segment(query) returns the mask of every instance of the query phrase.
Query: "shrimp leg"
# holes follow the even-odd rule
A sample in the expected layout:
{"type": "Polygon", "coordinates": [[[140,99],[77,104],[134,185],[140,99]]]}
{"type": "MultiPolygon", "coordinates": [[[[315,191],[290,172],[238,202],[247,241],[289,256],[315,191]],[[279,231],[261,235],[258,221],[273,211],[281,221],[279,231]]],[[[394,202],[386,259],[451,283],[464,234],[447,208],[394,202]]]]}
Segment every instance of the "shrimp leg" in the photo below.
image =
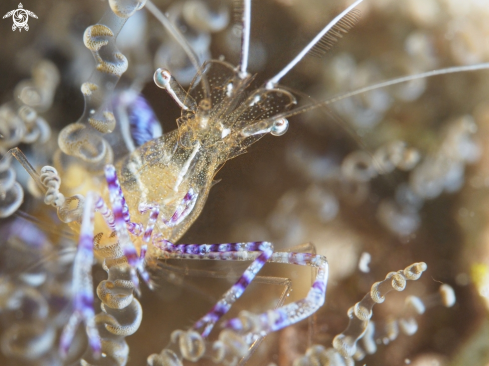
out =
{"type": "MultiPolygon", "coordinates": [[[[139,256],[137,251],[129,236],[128,230],[135,235],[141,235],[143,232],[141,224],[131,222],[129,212],[120,184],[118,180],[116,171],[114,165],[107,165],[105,168],[105,173],[108,186],[109,194],[110,199],[114,216],[115,225],[115,229],[119,242],[122,247],[125,256],[132,269],[131,278],[138,292],[139,281],[135,270],[137,270],[151,289],[150,277],[144,267],[144,257],[147,250],[143,247],[139,256]]],[[[148,207],[142,206],[143,210],[151,209],[152,213],[146,231],[148,231],[150,238],[153,227],[160,210],[152,206],[148,207]]]]}
{"type": "Polygon", "coordinates": [[[246,312],[242,312],[238,318],[232,319],[225,323],[225,327],[232,329],[240,333],[265,334],[276,331],[305,319],[317,311],[324,303],[328,277],[328,263],[324,256],[307,253],[281,252],[277,252],[267,261],[272,262],[314,267],[318,269],[317,275],[313,284],[305,298],[283,306],[277,309],[268,311],[261,314],[253,314],[246,312]]]}
{"type": "Polygon", "coordinates": [[[253,322],[246,324],[253,324],[253,329],[245,328],[242,317],[228,321],[225,326],[239,332],[246,332],[259,333],[264,331],[268,333],[278,330],[306,318],[314,313],[324,303],[328,274],[328,265],[325,257],[308,253],[281,252],[273,253],[273,244],[266,242],[258,242],[196,245],[188,244],[175,245],[163,239],[154,240],[154,245],[163,251],[163,256],[170,258],[204,259],[225,260],[245,260],[250,259],[254,260],[238,280],[223,296],[210,311],[194,325],[193,329],[205,328],[201,336],[207,336],[216,322],[227,313],[232,305],[242,294],[258,272],[266,262],[293,264],[318,268],[317,276],[306,298],[260,315],[246,313],[246,317],[253,317],[253,322]]]}
{"type": "Polygon", "coordinates": [[[216,322],[228,312],[232,305],[244,292],[259,271],[273,254],[273,245],[268,242],[228,243],[222,244],[205,244],[201,245],[189,244],[185,244],[175,245],[164,239],[160,238],[156,238],[153,245],[163,251],[163,255],[167,258],[211,259],[212,260],[241,260],[254,259],[249,257],[253,253],[258,255],[238,280],[222,297],[210,311],[194,324],[193,329],[198,329],[203,328],[202,335],[204,337],[208,336],[216,322]]]}
{"type": "Polygon", "coordinates": [[[232,358],[234,362],[248,353],[253,342],[271,332],[278,330],[302,320],[308,317],[318,310],[324,303],[328,274],[328,263],[324,256],[307,253],[283,252],[273,253],[273,245],[268,242],[257,242],[197,245],[191,244],[174,245],[160,236],[156,236],[153,241],[154,248],[160,250],[159,255],[164,258],[177,258],[211,260],[232,260],[237,261],[254,260],[239,279],[222,297],[211,310],[198,321],[187,331],[175,331],[172,335],[172,342],[158,355],[152,355],[148,362],[153,365],[157,362],[170,360],[176,358],[183,358],[194,362],[203,357],[211,357],[217,362],[232,358]],[[254,314],[244,311],[240,313],[239,317],[226,322],[217,342],[213,342],[211,347],[205,340],[216,323],[228,312],[232,305],[244,292],[256,275],[266,262],[293,264],[318,268],[316,278],[306,298],[266,312],[262,314],[254,314]],[[221,350],[215,355],[205,354],[207,346],[214,350],[221,350]],[[200,345],[189,348],[186,344],[200,345]]]}

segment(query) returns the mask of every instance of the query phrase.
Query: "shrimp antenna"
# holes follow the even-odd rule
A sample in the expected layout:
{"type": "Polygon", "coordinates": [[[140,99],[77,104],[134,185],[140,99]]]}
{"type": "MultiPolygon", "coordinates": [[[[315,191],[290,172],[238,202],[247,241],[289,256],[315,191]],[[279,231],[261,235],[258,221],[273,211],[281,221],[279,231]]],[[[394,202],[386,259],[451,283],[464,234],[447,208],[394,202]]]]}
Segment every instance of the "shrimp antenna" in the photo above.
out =
{"type": "MultiPolygon", "coordinates": [[[[185,38],[182,34],[158,8],[153,4],[151,0],[147,0],[145,7],[148,11],[152,13],[155,17],[163,26],[175,39],[180,45],[189,58],[192,64],[195,68],[200,77],[204,76],[196,54],[185,38]]],[[[209,97],[210,93],[207,82],[203,82],[205,98],[209,97]]]]}
{"type": "Polygon", "coordinates": [[[301,113],[308,110],[313,109],[331,104],[347,98],[382,88],[391,86],[411,81],[445,74],[449,74],[472,71],[483,70],[489,69],[489,63],[482,63],[480,64],[462,66],[458,66],[440,69],[426,72],[414,75],[410,75],[386,81],[376,84],[364,87],[338,96],[332,98],[314,105],[304,106],[291,111],[301,113]]]}
{"type": "Polygon", "coordinates": [[[252,130],[253,126],[260,126],[261,131],[271,126],[277,121],[312,110],[326,106],[344,99],[368,92],[378,89],[399,84],[406,82],[440,75],[449,74],[472,71],[485,70],[489,69],[489,63],[483,63],[479,64],[463,66],[458,66],[435,70],[413,75],[397,78],[351,91],[334,97],[316,104],[310,104],[299,107],[290,111],[284,112],[267,119],[259,120],[247,128],[252,130]]]}
{"type": "Polygon", "coordinates": [[[356,6],[360,4],[363,0],[358,0],[351,5],[336,17],[320,32],[316,36],[288,65],[266,83],[266,88],[271,89],[275,87],[283,77],[303,59],[311,50],[315,54],[319,54],[330,48],[336,41],[338,37],[341,37],[341,33],[345,33],[352,28],[354,24],[359,17],[358,11],[350,14],[356,6]],[[333,34],[329,35],[330,30],[333,34]],[[318,48],[323,49],[320,52],[318,48]]]}
{"type": "MultiPolygon", "coordinates": [[[[241,40],[241,53],[239,69],[238,75],[242,79],[246,78],[248,74],[247,71],[249,56],[250,33],[251,19],[251,0],[243,0],[242,6],[243,6],[241,14],[242,29],[241,40]]],[[[240,1],[242,0],[235,0],[240,1]]]]}
{"type": "Polygon", "coordinates": [[[198,61],[198,58],[194,51],[185,38],[181,33],[159,9],[153,4],[151,0],[146,1],[146,7],[155,17],[163,26],[176,40],[181,46],[189,58],[193,66],[194,66],[198,72],[201,68],[198,61]]]}

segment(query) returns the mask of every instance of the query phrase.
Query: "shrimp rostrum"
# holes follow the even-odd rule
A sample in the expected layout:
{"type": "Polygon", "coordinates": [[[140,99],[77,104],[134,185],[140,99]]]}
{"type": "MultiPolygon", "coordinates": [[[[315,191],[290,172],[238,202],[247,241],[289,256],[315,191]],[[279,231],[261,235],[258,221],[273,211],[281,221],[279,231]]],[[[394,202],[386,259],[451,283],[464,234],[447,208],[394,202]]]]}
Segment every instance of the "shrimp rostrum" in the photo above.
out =
{"type": "MultiPolygon", "coordinates": [[[[197,73],[188,91],[184,91],[168,70],[158,69],[154,75],[154,83],[168,92],[182,110],[177,129],[155,138],[149,134],[146,142],[112,164],[113,158],[103,139],[86,133],[108,133],[115,129],[115,117],[101,102],[96,110],[92,104],[85,108],[87,124],[77,122],[65,128],[58,137],[65,162],[80,158],[88,165],[101,164],[102,184],[92,184],[83,192],[67,197],[59,192],[64,175],[46,165],[39,176],[17,150],[11,154],[18,158],[46,193],[45,202],[57,208],[60,219],[79,232],[79,244],[73,271],[73,312],[61,336],[61,352],[66,354],[79,324],[85,322],[91,351],[83,355],[85,364],[98,364],[97,355],[110,364],[126,364],[129,350],[123,338],[136,332],[142,319],[142,308],[132,292],[139,292],[139,276],[151,287],[151,281],[145,267],[150,258],[170,258],[247,261],[252,262],[238,280],[205,315],[188,330],[177,330],[172,333],[170,344],[159,354],[148,357],[149,365],[182,365],[183,359],[194,362],[207,357],[218,363],[235,364],[249,353],[252,344],[265,335],[307,318],[324,305],[329,266],[325,257],[309,253],[275,252],[271,242],[256,242],[209,244],[175,244],[201,213],[216,174],[226,161],[245,152],[248,147],[268,133],[279,137],[288,130],[288,117],[359,93],[411,79],[403,78],[369,87],[317,104],[293,108],[297,101],[292,93],[277,84],[307,53],[321,53],[351,28],[358,17],[356,7],[362,0],[357,1],[346,9],[324,28],[285,68],[259,88],[248,91],[254,77],[247,72],[249,41],[251,0],[244,0],[242,12],[242,46],[240,64],[235,67],[223,61],[212,60],[197,68],[197,73]],[[213,328],[243,293],[267,261],[313,267],[318,271],[306,298],[260,314],[243,311],[238,317],[225,322],[216,340],[207,339],[213,328]],[[97,293],[103,303],[102,313],[95,315],[91,268],[95,252],[102,259],[110,277],[98,285],[97,293]],[[105,152],[105,156],[97,160],[88,156],[105,152]]],[[[85,43],[93,52],[98,63],[96,72],[109,74],[113,83],[128,66],[123,54],[115,52],[109,39],[119,32],[100,23],[88,28],[84,35],[85,43]],[[110,49],[115,56],[107,62],[110,49]]],[[[418,75],[419,78],[444,73],[487,68],[487,63],[473,67],[459,67],[418,75]]],[[[100,91],[105,86],[90,81],[81,88],[86,97],[100,91]]],[[[145,7],[164,23],[168,21],[149,0],[145,7]]],[[[121,8],[112,11],[119,17],[129,17],[121,8]]],[[[189,58],[196,60],[188,46],[189,58]]],[[[138,11],[145,2],[133,9],[138,11]]]]}

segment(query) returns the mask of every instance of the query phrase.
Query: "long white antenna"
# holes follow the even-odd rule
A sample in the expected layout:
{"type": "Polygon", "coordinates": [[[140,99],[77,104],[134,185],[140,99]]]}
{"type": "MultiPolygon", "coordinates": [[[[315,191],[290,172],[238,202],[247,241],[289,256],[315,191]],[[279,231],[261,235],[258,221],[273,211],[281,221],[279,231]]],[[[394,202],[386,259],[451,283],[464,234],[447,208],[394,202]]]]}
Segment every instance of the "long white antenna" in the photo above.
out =
{"type": "Polygon", "coordinates": [[[253,131],[257,126],[263,130],[272,128],[271,127],[276,121],[303,113],[318,108],[323,107],[347,98],[385,87],[391,86],[406,82],[440,75],[482,70],[489,70],[489,62],[471,65],[450,67],[398,78],[382,82],[348,92],[315,104],[309,104],[289,111],[283,112],[267,119],[259,120],[253,124],[246,127],[247,130],[253,131]]]}
{"type": "Polygon", "coordinates": [[[283,70],[281,70],[278,74],[272,78],[266,83],[266,88],[270,89],[274,88],[279,82],[282,77],[283,77],[304,58],[307,53],[322,39],[325,34],[329,31],[346,15],[364,0],[358,0],[351,5],[336,17],[319,33],[316,36],[283,70]]]}
{"type": "Polygon", "coordinates": [[[244,79],[248,75],[247,72],[248,63],[249,55],[250,33],[251,15],[251,0],[243,0],[242,25],[241,48],[241,56],[239,70],[239,74],[240,78],[244,79]]]}
{"type": "Polygon", "coordinates": [[[440,75],[457,73],[489,69],[489,63],[481,63],[479,64],[450,67],[426,72],[418,74],[402,77],[365,87],[349,92],[319,103],[316,107],[324,106],[347,98],[374,90],[406,82],[440,75]]]}
{"type": "Polygon", "coordinates": [[[152,13],[156,18],[164,27],[175,39],[180,45],[183,49],[189,58],[191,62],[198,72],[200,69],[200,67],[197,56],[182,34],[181,34],[163,13],[149,0],[146,3],[146,9],[152,13]]]}
{"type": "Polygon", "coordinates": [[[199,64],[198,58],[196,54],[185,38],[181,33],[160,10],[153,4],[151,0],[147,0],[145,7],[148,11],[152,13],[156,18],[163,26],[175,39],[182,48],[189,58],[192,64],[195,68],[197,72],[202,78],[202,82],[205,98],[209,98],[210,92],[207,82],[203,73],[202,69],[199,64]]]}

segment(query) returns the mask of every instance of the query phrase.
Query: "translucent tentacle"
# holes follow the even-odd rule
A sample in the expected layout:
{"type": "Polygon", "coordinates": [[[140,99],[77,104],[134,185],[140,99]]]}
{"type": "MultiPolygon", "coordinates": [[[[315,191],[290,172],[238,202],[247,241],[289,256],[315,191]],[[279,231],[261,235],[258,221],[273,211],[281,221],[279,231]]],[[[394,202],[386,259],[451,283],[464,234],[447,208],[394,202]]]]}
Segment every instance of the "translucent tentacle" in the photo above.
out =
{"type": "Polygon", "coordinates": [[[66,295],[60,289],[63,285],[63,280],[56,277],[60,270],[61,262],[60,258],[50,258],[48,266],[40,262],[40,258],[53,249],[52,245],[45,233],[32,223],[23,219],[16,218],[9,222],[5,222],[0,229],[0,235],[2,239],[2,255],[6,256],[2,262],[2,276],[0,276],[0,314],[2,325],[2,331],[0,335],[0,347],[3,354],[16,364],[28,365],[35,364],[41,366],[57,366],[61,364],[54,350],[56,339],[57,329],[60,325],[59,320],[59,314],[53,311],[51,299],[55,292],[59,295],[66,295]]]}
{"type": "Polygon", "coordinates": [[[23,190],[20,184],[16,182],[16,176],[14,171],[11,167],[11,156],[17,156],[11,151],[7,153],[7,150],[22,143],[26,144],[45,143],[49,138],[51,133],[50,128],[46,121],[37,112],[43,112],[50,108],[56,88],[59,82],[59,73],[55,65],[44,59],[32,68],[32,78],[18,83],[14,91],[14,95],[18,104],[10,102],[0,106],[0,217],[4,218],[13,214],[21,205],[24,197],[23,190]]]}
{"type": "Polygon", "coordinates": [[[84,45],[91,50],[96,62],[96,68],[89,80],[82,85],[81,89],[85,99],[85,110],[78,122],[70,124],[61,131],[58,138],[58,144],[63,153],[76,157],[87,163],[92,163],[92,170],[102,169],[104,165],[112,162],[112,151],[108,143],[97,131],[101,133],[111,133],[115,127],[115,119],[109,104],[105,103],[108,95],[112,92],[122,74],[127,70],[128,62],[126,58],[116,47],[116,38],[128,18],[144,6],[145,0],[124,1],[120,0],[109,0],[110,8],[98,23],[87,28],[84,35],[84,45]]]}
{"type": "Polygon", "coordinates": [[[139,327],[142,319],[142,309],[140,303],[134,296],[135,286],[132,279],[133,275],[133,269],[128,263],[117,237],[113,235],[107,238],[100,234],[95,239],[96,252],[105,259],[104,266],[108,274],[108,279],[101,282],[97,288],[97,294],[102,302],[102,312],[96,315],[94,320],[101,338],[101,351],[106,357],[95,359],[89,349],[82,358],[82,365],[111,365],[118,366],[127,365],[129,349],[124,337],[134,334],[139,327]]]}
{"type": "Polygon", "coordinates": [[[82,360],[85,365],[114,365],[121,366],[127,364],[129,352],[129,348],[124,337],[134,334],[139,327],[142,319],[142,309],[138,300],[134,298],[134,292],[135,288],[131,278],[131,267],[122,260],[122,263],[116,264],[107,269],[108,275],[108,279],[101,282],[97,288],[97,293],[102,302],[102,312],[96,315],[94,320],[101,337],[101,350],[105,357],[97,360],[92,356],[91,352],[87,352],[82,360]]]}
{"type": "MultiPolygon", "coordinates": [[[[294,362],[294,366],[330,365],[331,366],[350,366],[354,365],[354,359],[361,359],[366,352],[356,345],[363,338],[367,339],[364,345],[367,351],[374,351],[375,341],[372,345],[372,337],[375,331],[371,318],[373,314],[372,310],[375,304],[381,303],[385,301],[385,296],[393,290],[400,291],[404,290],[408,280],[417,280],[427,268],[426,263],[420,262],[411,265],[400,271],[388,273],[384,280],[373,284],[370,292],[365,295],[363,299],[348,310],[349,323],[346,329],[340,334],[333,339],[333,348],[326,349],[322,346],[318,345],[314,345],[307,350],[306,355],[298,359],[294,362]]],[[[417,313],[424,311],[419,305],[419,301],[408,298],[408,308],[411,307],[415,309],[417,313]]],[[[400,320],[404,321],[409,318],[409,308],[400,320]]]]}
{"type": "Polygon", "coordinates": [[[6,160],[10,160],[10,157],[7,157],[0,165],[0,217],[4,218],[9,216],[13,214],[20,206],[22,204],[24,195],[23,190],[19,183],[16,182],[16,176],[15,172],[11,166],[10,168],[10,161],[4,161],[6,160]]]}

